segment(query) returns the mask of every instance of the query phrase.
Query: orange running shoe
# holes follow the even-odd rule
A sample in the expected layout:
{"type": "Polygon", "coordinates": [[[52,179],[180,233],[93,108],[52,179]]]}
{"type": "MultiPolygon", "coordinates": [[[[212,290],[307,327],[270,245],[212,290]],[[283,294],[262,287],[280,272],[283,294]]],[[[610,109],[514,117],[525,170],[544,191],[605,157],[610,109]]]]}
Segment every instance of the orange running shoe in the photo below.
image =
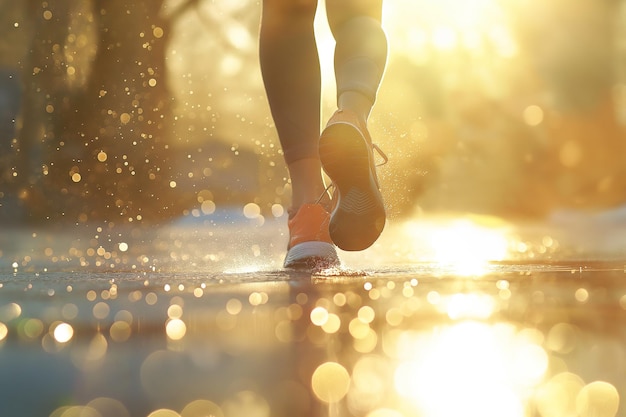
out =
{"type": "Polygon", "coordinates": [[[288,222],[290,237],[287,254],[284,263],[284,268],[296,268],[329,267],[338,266],[340,262],[333,244],[330,238],[328,227],[330,219],[330,215],[322,205],[318,204],[304,204],[288,222]]]}
{"type": "Polygon", "coordinates": [[[330,218],[329,231],[333,243],[343,250],[354,251],[366,249],[375,242],[383,230],[386,219],[386,214],[382,196],[379,189],[373,150],[376,149],[387,162],[383,153],[374,145],[365,125],[353,112],[346,110],[338,110],[330,119],[320,138],[319,150],[322,167],[335,185],[336,195],[335,206],[330,218]]]}

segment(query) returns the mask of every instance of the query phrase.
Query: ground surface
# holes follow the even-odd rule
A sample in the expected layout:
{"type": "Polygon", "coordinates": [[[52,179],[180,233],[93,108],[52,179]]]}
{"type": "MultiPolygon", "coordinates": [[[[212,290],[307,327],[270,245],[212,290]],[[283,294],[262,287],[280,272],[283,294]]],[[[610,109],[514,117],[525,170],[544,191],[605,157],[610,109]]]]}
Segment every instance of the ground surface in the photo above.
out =
{"type": "Polygon", "coordinates": [[[103,224],[59,229],[4,229],[0,237],[0,416],[65,417],[83,416],[220,417],[337,416],[403,417],[419,416],[542,417],[625,415],[626,377],[626,233],[619,218],[561,216],[549,223],[517,225],[486,217],[441,218],[391,222],[376,246],[361,253],[342,253],[343,269],[308,271],[283,271],[281,262],[286,241],[284,219],[246,219],[233,211],[200,218],[189,218],[164,227],[144,229],[103,224]]]}

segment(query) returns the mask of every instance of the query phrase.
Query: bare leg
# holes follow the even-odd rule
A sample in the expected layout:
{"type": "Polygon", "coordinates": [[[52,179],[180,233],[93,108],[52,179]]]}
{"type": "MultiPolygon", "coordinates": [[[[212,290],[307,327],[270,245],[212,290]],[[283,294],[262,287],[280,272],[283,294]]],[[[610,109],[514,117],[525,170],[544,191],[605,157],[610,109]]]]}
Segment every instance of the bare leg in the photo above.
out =
{"type": "MultiPolygon", "coordinates": [[[[313,203],[318,201],[325,191],[325,187],[321,174],[322,170],[319,157],[309,158],[301,159],[288,163],[288,169],[290,174],[292,187],[292,206],[289,214],[295,213],[302,204],[313,203]]],[[[320,203],[327,204],[328,200],[325,199],[320,203]]]]}

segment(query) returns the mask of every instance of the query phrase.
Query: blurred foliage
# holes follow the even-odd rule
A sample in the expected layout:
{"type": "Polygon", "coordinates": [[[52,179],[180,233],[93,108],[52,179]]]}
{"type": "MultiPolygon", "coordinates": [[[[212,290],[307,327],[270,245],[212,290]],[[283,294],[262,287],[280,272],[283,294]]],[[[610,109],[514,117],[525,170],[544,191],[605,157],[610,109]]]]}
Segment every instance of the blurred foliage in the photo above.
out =
{"type": "MultiPolygon", "coordinates": [[[[93,220],[154,222],[185,214],[209,197],[218,205],[254,202],[267,211],[274,204],[289,205],[289,183],[263,90],[256,53],[260,3],[249,0],[67,1],[0,1],[0,102],[1,118],[0,215],[5,221],[24,220],[87,222],[93,220]]],[[[399,0],[385,4],[384,25],[390,41],[389,64],[370,123],[376,142],[391,156],[391,163],[379,169],[391,216],[413,215],[416,210],[482,212],[515,217],[541,216],[557,207],[605,207],[621,203],[626,192],[623,125],[626,114],[624,75],[624,3],[616,0],[545,1],[537,0],[399,0]]],[[[333,112],[332,39],[318,22],[325,86],[323,109],[325,116],[333,112]]]]}

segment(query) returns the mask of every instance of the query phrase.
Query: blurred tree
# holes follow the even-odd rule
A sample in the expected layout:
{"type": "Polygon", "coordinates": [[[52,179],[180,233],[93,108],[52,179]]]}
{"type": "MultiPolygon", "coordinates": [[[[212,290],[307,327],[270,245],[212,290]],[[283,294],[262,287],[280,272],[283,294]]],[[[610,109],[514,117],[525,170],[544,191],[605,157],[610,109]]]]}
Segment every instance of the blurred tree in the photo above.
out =
{"type": "Polygon", "coordinates": [[[66,63],[63,51],[68,36],[71,11],[71,2],[55,2],[49,7],[43,7],[42,3],[35,0],[29,0],[23,3],[23,20],[28,20],[28,25],[31,29],[31,38],[30,47],[22,64],[23,96],[23,104],[21,114],[21,127],[15,147],[14,161],[15,169],[15,184],[21,199],[28,203],[38,199],[38,187],[43,186],[42,175],[48,174],[44,160],[50,157],[47,151],[52,148],[57,128],[56,124],[57,114],[69,106],[64,70],[66,63]]]}
{"type": "MultiPolygon", "coordinates": [[[[166,67],[166,49],[170,33],[171,19],[176,18],[177,12],[165,18],[160,13],[163,1],[149,0],[131,2],[96,0],[88,2],[44,2],[27,0],[24,18],[34,27],[30,50],[23,66],[24,104],[22,111],[22,128],[19,135],[17,168],[21,195],[35,218],[59,218],[63,216],[72,220],[107,219],[114,221],[124,221],[129,219],[158,220],[180,212],[191,197],[177,193],[169,146],[173,133],[172,95],[168,87],[166,67]]],[[[191,0],[180,5],[181,10],[198,1],[191,0]]]]}
{"type": "Polygon", "coordinates": [[[626,130],[618,118],[618,104],[615,99],[615,87],[619,85],[623,46],[619,38],[619,30],[623,23],[619,18],[623,0],[582,0],[574,3],[564,0],[545,2],[536,0],[519,4],[511,13],[520,48],[528,58],[530,71],[534,72],[537,79],[536,101],[544,106],[545,114],[542,125],[547,149],[544,164],[552,182],[550,186],[551,204],[558,207],[605,208],[623,204],[626,191],[626,130]]]}

